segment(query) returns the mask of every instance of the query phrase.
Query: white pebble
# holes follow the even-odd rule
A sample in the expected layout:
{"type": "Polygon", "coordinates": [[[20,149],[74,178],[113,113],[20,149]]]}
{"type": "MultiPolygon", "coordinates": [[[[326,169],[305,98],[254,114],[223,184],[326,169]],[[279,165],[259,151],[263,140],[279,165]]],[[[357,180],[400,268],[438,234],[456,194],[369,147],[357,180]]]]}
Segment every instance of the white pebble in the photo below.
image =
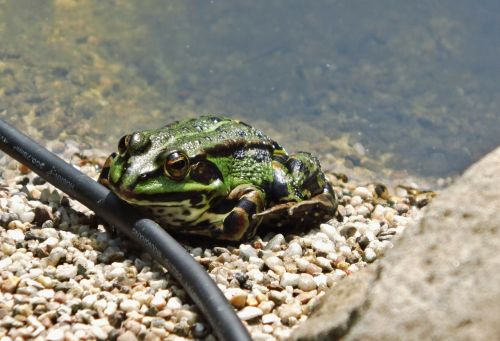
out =
{"type": "Polygon", "coordinates": [[[152,306],[159,310],[166,306],[167,303],[163,295],[158,295],[158,292],[153,298],[150,303],[152,306]]]}
{"type": "Polygon", "coordinates": [[[97,300],[97,295],[95,294],[91,294],[84,297],[83,298],[81,303],[84,308],[92,308],[95,303],[97,300]]]}
{"type": "Polygon", "coordinates": [[[283,287],[290,286],[294,287],[298,286],[300,275],[298,274],[291,273],[285,272],[281,277],[280,285],[283,287]]]}
{"type": "Polygon", "coordinates": [[[143,291],[136,291],[132,296],[133,299],[137,301],[141,304],[149,304],[151,301],[153,297],[152,295],[147,293],[143,291]]]}
{"type": "Polygon", "coordinates": [[[304,291],[310,291],[316,289],[317,286],[315,281],[314,280],[312,275],[308,274],[301,274],[299,280],[298,285],[299,289],[303,290],[304,291]]]}
{"type": "MultiPolygon", "coordinates": [[[[316,264],[322,268],[324,270],[328,271],[332,271],[333,269],[330,259],[323,257],[322,258],[321,256],[316,258],[316,264]]],[[[328,256],[332,255],[332,253],[329,253],[328,256]]]]}
{"type": "Polygon", "coordinates": [[[353,195],[356,196],[356,195],[359,196],[364,199],[371,200],[372,200],[372,193],[365,187],[358,187],[353,191],[353,195]]]}
{"type": "Polygon", "coordinates": [[[108,301],[106,309],[105,308],[104,313],[106,316],[110,316],[112,315],[116,312],[117,308],[117,303],[113,301],[108,301]]]}
{"type": "Polygon", "coordinates": [[[276,323],[280,321],[280,318],[276,315],[272,313],[270,313],[262,316],[262,320],[261,318],[263,324],[271,324],[276,323]]]}
{"type": "Polygon", "coordinates": [[[303,258],[296,258],[295,261],[297,265],[299,271],[301,272],[305,272],[307,268],[310,263],[309,261],[303,258]]]}
{"type": "Polygon", "coordinates": [[[373,262],[377,257],[376,253],[375,252],[372,248],[367,247],[364,251],[365,259],[365,260],[369,263],[373,262]]]}
{"type": "Polygon", "coordinates": [[[327,253],[333,252],[335,251],[335,247],[333,243],[329,240],[319,239],[314,239],[312,243],[312,247],[319,252],[329,254],[327,253]]]}
{"type": "Polygon", "coordinates": [[[171,297],[168,301],[166,307],[166,308],[174,310],[177,309],[181,309],[182,307],[182,301],[177,297],[171,297]]]}
{"type": "Polygon", "coordinates": [[[108,304],[108,302],[104,299],[98,299],[94,304],[94,308],[99,311],[102,311],[106,309],[108,304]]]}
{"type": "Polygon", "coordinates": [[[239,248],[241,258],[244,260],[248,260],[251,257],[255,257],[257,256],[257,252],[256,249],[249,245],[245,244],[241,244],[239,248]]]}
{"type": "Polygon", "coordinates": [[[15,242],[19,242],[24,240],[25,237],[23,231],[19,229],[15,229],[11,230],[6,230],[7,238],[14,240],[15,242]]]}
{"type": "Polygon", "coordinates": [[[290,243],[284,254],[285,256],[292,257],[298,257],[302,256],[303,251],[302,248],[299,243],[295,242],[291,242],[293,243],[290,243]]]}
{"type": "Polygon", "coordinates": [[[105,274],[106,279],[110,280],[111,279],[119,278],[120,277],[124,277],[126,274],[126,270],[123,268],[119,267],[115,267],[110,271],[105,274]]]}
{"type": "Polygon", "coordinates": [[[46,247],[50,250],[51,250],[59,243],[59,239],[58,239],[54,237],[49,237],[43,242],[39,244],[40,249],[41,248],[45,248],[46,247]]]}
{"type": "Polygon", "coordinates": [[[69,264],[65,264],[57,266],[56,271],[56,278],[59,280],[68,280],[74,278],[77,274],[77,267],[73,265],[69,264]]]}
{"type": "Polygon", "coordinates": [[[35,217],[35,213],[32,211],[26,211],[28,212],[24,212],[19,215],[20,220],[25,223],[29,223],[33,222],[33,221],[35,217]]]}
{"type": "Polygon", "coordinates": [[[330,240],[334,241],[336,238],[338,234],[338,233],[334,226],[324,223],[320,225],[320,230],[326,235],[327,235],[330,240]]]}
{"type": "Polygon", "coordinates": [[[50,329],[46,337],[46,340],[53,341],[60,341],[64,340],[64,334],[65,330],[62,328],[58,328],[54,329],[50,329]]]}
{"type": "Polygon", "coordinates": [[[0,271],[4,270],[12,264],[12,259],[10,257],[6,257],[6,258],[0,260],[0,271]]]}
{"type": "Polygon", "coordinates": [[[298,302],[294,302],[294,303],[281,306],[278,313],[282,321],[286,323],[287,322],[292,318],[298,318],[302,314],[302,310],[301,306],[298,302]]]}
{"type": "Polygon", "coordinates": [[[50,289],[45,289],[38,291],[37,296],[44,298],[48,300],[49,300],[53,298],[55,294],[54,290],[50,289]]]}
{"type": "Polygon", "coordinates": [[[238,317],[242,320],[249,320],[257,317],[262,315],[263,313],[261,309],[256,307],[247,306],[237,313],[238,317]]]}
{"type": "Polygon", "coordinates": [[[283,262],[279,257],[275,256],[271,256],[266,258],[265,263],[268,267],[276,273],[278,274],[282,274],[287,270],[285,270],[283,262]]]}
{"type": "Polygon", "coordinates": [[[351,202],[350,202],[352,206],[356,206],[354,207],[361,205],[363,203],[363,199],[358,195],[356,195],[351,198],[351,202]]]}
{"type": "Polygon", "coordinates": [[[134,300],[130,299],[124,299],[120,304],[120,309],[124,310],[125,312],[138,311],[140,307],[140,303],[134,300]]]}
{"type": "Polygon", "coordinates": [[[251,280],[258,283],[263,281],[264,277],[264,275],[260,270],[256,269],[253,269],[249,271],[248,270],[247,274],[250,280],[251,280]]]}
{"type": "MultiPolygon", "coordinates": [[[[376,206],[371,215],[372,218],[377,220],[382,221],[384,220],[385,208],[381,205],[380,204],[376,206]]],[[[375,223],[377,222],[372,222],[375,223]]]]}
{"type": "Polygon", "coordinates": [[[108,333],[104,331],[104,330],[97,326],[91,326],[91,328],[90,328],[93,335],[99,340],[104,340],[108,338],[108,333]]]}
{"type": "Polygon", "coordinates": [[[345,256],[347,256],[351,254],[352,252],[350,247],[346,245],[343,245],[339,247],[339,249],[340,253],[341,253],[345,256]]]}
{"type": "Polygon", "coordinates": [[[327,282],[327,276],[324,274],[320,274],[316,276],[315,275],[313,279],[319,289],[323,290],[327,288],[328,287],[327,282]]]}
{"type": "Polygon", "coordinates": [[[11,212],[17,214],[18,216],[24,213],[27,207],[24,204],[20,199],[14,200],[16,198],[20,198],[16,196],[15,196],[11,202],[10,208],[11,212]]]}

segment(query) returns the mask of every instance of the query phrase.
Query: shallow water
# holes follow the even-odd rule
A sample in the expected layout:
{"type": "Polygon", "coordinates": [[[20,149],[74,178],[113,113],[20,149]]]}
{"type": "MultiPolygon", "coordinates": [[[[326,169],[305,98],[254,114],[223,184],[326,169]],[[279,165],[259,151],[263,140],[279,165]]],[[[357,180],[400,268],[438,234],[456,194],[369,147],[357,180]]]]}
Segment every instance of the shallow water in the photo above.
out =
{"type": "Polygon", "coordinates": [[[47,2],[23,1],[0,1],[0,115],[39,140],[74,139],[110,152],[122,134],[135,130],[163,125],[175,119],[211,113],[238,118],[259,127],[290,150],[305,149],[320,155],[325,168],[348,173],[362,170],[367,177],[443,177],[455,175],[500,143],[500,3],[494,0],[473,2],[462,0],[405,2],[388,0],[347,2],[333,1],[169,1],[90,1],[58,0],[47,2]]]}

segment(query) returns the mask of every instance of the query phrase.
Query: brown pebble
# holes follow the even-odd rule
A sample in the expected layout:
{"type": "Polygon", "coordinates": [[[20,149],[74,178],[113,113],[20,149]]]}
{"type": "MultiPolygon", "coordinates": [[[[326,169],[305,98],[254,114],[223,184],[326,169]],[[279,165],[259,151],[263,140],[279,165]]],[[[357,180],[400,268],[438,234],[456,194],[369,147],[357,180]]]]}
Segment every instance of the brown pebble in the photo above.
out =
{"type": "Polygon", "coordinates": [[[350,265],[350,264],[344,261],[339,261],[341,262],[336,262],[334,263],[335,267],[341,270],[342,270],[346,271],[350,265]]]}
{"type": "Polygon", "coordinates": [[[66,294],[62,291],[57,291],[54,296],[54,301],[61,303],[64,303],[66,300],[66,294]]]}
{"type": "Polygon", "coordinates": [[[47,207],[43,205],[40,205],[36,207],[34,211],[35,215],[34,222],[39,225],[43,224],[45,221],[49,220],[53,220],[53,217],[51,213],[47,207]]]}
{"type": "Polygon", "coordinates": [[[18,277],[13,275],[8,278],[1,283],[0,288],[2,292],[14,293],[16,290],[21,278],[18,277]]]}
{"type": "Polygon", "coordinates": [[[22,174],[27,174],[31,172],[31,169],[25,165],[21,163],[20,163],[18,167],[19,172],[22,174]]]}

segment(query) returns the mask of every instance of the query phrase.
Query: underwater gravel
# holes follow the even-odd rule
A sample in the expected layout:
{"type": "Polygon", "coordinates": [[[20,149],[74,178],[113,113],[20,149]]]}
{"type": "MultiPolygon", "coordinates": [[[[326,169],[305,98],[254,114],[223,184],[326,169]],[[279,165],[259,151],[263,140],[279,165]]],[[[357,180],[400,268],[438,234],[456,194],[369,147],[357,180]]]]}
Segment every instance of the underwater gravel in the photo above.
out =
{"type": "MultiPolygon", "coordinates": [[[[0,187],[0,337],[2,341],[22,339],[47,340],[177,340],[199,338],[215,339],[197,309],[177,282],[145,252],[123,238],[109,233],[87,208],[68,197],[16,162],[4,156],[0,161],[2,180],[0,187]]],[[[342,215],[341,221],[335,219],[303,232],[291,231],[265,232],[248,242],[236,245],[221,242],[211,246],[184,245],[216,282],[248,328],[254,340],[284,340],[298,324],[303,323],[327,290],[345,277],[382,257],[385,251],[393,246],[393,240],[421,217],[421,209],[430,199],[430,195],[408,188],[398,188],[391,195],[381,184],[355,184],[342,181],[331,175],[334,187],[340,198],[339,211],[342,215]]],[[[47,145],[88,175],[98,178],[98,162],[102,162],[104,153],[70,141],[63,146],[59,142],[47,145]]]]}

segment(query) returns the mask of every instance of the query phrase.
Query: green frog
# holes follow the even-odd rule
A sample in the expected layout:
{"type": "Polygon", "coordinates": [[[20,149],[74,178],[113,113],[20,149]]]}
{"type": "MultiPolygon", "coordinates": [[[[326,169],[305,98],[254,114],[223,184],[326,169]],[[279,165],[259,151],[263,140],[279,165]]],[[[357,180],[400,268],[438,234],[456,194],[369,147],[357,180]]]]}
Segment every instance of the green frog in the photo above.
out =
{"type": "Polygon", "coordinates": [[[174,122],[161,128],[137,132],[124,136],[119,140],[117,153],[112,153],[106,161],[98,180],[122,199],[137,207],[167,230],[174,232],[202,235],[221,240],[239,241],[253,237],[259,225],[292,226],[308,224],[318,224],[335,216],[337,201],[335,194],[321,169],[318,159],[306,151],[289,154],[276,142],[248,124],[232,119],[209,116],[174,122]]]}

